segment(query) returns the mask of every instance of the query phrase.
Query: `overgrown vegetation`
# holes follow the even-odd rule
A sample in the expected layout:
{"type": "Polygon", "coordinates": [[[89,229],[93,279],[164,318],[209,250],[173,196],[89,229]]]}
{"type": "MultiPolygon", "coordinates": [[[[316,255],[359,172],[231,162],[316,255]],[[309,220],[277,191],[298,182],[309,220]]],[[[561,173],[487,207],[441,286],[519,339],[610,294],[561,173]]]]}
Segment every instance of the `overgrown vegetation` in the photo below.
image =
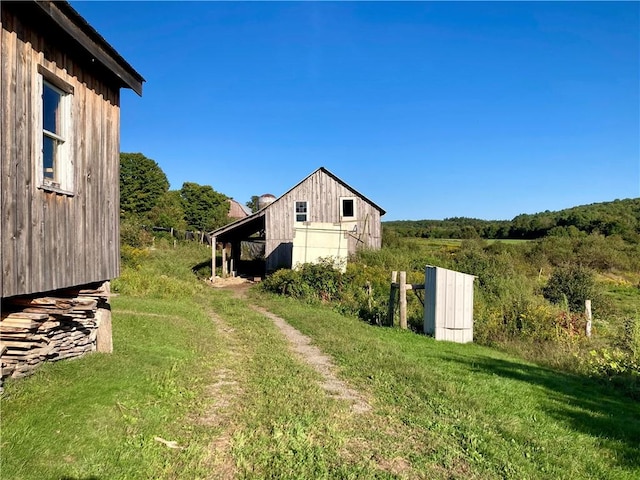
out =
{"type": "MultiPolygon", "coordinates": [[[[640,364],[637,353],[640,348],[637,332],[640,324],[640,253],[637,245],[625,242],[619,238],[594,234],[583,237],[554,237],[522,243],[487,242],[482,240],[448,241],[405,239],[393,235],[381,251],[361,251],[351,259],[344,274],[333,268],[330,261],[292,271],[278,271],[264,282],[263,289],[312,302],[330,302],[339,312],[355,315],[374,323],[382,323],[388,308],[390,274],[391,270],[406,270],[409,283],[424,283],[424,265],[435,265],[475,275],[474,336],[478,343],[499,347],[548,366],[604,379],[621,387],[630,395],[640,398],[640,364]],[[594,318],[593,338],[586,339],[584,310],[586,298],[592,300],[594,318]],[[617,301],[621,292],[627,297],[621,304],[617,301]]],[[[414,330],[422,332],[423,305],[414,295],[408,297],[409,323],[414,330]]]]}

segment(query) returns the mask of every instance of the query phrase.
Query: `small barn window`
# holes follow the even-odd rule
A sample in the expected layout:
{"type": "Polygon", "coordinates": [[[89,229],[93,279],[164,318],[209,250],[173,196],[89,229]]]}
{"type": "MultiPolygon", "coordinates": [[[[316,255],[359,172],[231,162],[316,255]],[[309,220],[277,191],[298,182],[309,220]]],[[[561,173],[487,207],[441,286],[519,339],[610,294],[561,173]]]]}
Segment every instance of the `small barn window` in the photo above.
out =
{"type": "Polygon", "coordinates": [[[355,204],[355,198],[351,197],[341,197],[340,201],[341,205],[341,210],[340,214],[341,218],[346,219],[352,219],[356,217],[355,204]]]}
{"type": "Polygon", "coordinates": [[[73,88],[44,69],[38,69],[41,76],[40,92],[41,130],[40,136],[41,144],[37,166],[38,177],[41,181],[40,188],[67,194],[73,194],[73,167],[71,151],[71,101],[73,94],[73,88]]]}
{"type": "Polygon", "coordinates": [[[308,221],[308,201],[295,201],[295,212],[296,222],[304,222],[308,221]]]}

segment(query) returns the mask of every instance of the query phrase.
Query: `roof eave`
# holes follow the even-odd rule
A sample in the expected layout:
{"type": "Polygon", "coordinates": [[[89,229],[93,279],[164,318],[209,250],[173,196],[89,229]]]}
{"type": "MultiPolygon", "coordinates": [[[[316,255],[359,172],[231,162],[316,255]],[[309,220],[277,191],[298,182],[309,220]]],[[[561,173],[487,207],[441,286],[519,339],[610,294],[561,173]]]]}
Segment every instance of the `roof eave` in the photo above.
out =
{"type": "Polygon", "coordinates": [[[120,79],[123,86],[131,89],[141,96],[144,79],[86,20],[67,2],[38,1],[33,2],[66,33],[95,59],[120,79]]]}
{"type": "Polygon", "coordinates": [[[241,226],[254,220],[265,215],[265,207],[263,209],[253,214],[235,221],[217,229],[208,233],[211,236],[217,236],[222,235],[241,226]]]}
{"type": "Polygon", "coordinates": [[[324,167],[320,167],[315,171],[306,178],[308,178],[312,175],[318,171],[322,171],[333,178],[336,181],[357,195],[377,209],[379,210],[381,217],[387,212],[374,202],[364,195],[359,192],[354,188],[350,185],[345,182],[334,174],[324,167]]]}

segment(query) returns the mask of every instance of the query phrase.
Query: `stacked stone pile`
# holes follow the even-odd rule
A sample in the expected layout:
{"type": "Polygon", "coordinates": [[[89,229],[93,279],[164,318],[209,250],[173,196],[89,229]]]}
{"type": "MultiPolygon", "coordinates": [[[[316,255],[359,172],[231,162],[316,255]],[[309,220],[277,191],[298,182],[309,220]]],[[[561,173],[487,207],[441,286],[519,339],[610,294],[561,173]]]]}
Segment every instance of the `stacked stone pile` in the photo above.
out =
{"type": "Polygon", "coordinates": [[[1,375],[2,379],[10,376],[15,378],[24,376],[29,374],[45,361],[52,361],[81,356],[96,349],[96,341],[101,318],[100,309],[108,310],[109,291],[107,287],[57,291],[56,296],[36,297],[18,297],[5,300],[2,305],[2,316],[0,322],[0,343],[1,375]]]}

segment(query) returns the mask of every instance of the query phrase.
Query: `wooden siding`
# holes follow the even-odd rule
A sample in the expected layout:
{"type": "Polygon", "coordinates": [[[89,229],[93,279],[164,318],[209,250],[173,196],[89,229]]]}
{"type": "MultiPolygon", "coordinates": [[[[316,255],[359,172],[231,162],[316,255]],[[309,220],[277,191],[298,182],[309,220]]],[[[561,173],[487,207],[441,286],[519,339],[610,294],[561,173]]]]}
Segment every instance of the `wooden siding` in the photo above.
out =
{"type": "Polygon", "coordinates": [[[60,44],[53,43],[14,15],[8,8],[2,8],[0,46],[1,58],[0,73],[1,87],[0,188],[1,221],[0,226],[1,263],[0,292],[2,297],[42,292],[116,278],[119,270],[119,86],[105,83],[93,68],[81,63],[60,44]],[[39,64],[73,87],[74,91],[71,103],[72,128],[71,147],[74,169],[73,196],[40,189],[41,179],[36,178],[36,162],[39,155],[41,102],[37,94],[40,77],[39,64]]]}
{"type": "MultiPolygon", "coordinates": [[[[349,253],[353,253],[359,247],[373,248],[377,249],[381,247],[381,214],[380,210],[354,191],[320,169],[308,177],[298,185],[271,204],[265,211],[265,220],[267,272],[282,266],[291,267],[291,251],[294,232],[294,206],[296,201],[308,201],[308,222],[340,223],[340,197],[347,197],[354,198],[356,215],[357,233],[352,234],[360,238],[361,242],[349,233],[349,253]]],[[[344,224],[351,230],[354,223],[350,221],[344,224]]]]}

